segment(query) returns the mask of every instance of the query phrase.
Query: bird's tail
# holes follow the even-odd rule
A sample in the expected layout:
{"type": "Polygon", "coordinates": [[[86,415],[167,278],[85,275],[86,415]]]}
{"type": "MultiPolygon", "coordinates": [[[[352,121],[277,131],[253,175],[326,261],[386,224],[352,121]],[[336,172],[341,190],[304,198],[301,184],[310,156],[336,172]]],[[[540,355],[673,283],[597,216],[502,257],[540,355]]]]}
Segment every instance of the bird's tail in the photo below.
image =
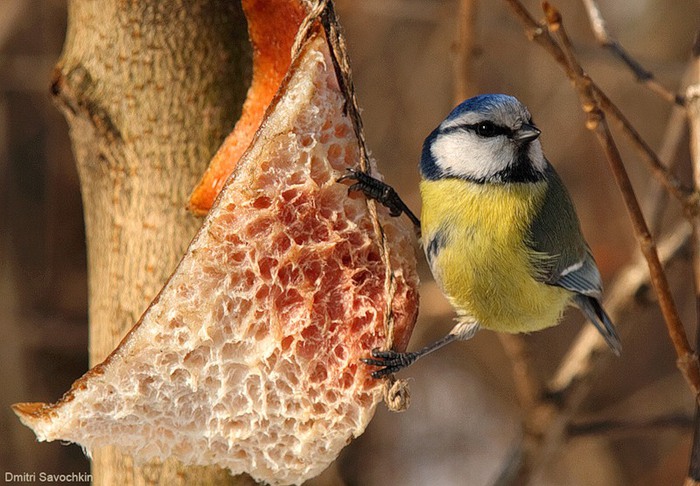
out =
{"type": "Polygon", "coordinates": [[[594,325],[604,338],[615,355],[620,356],[622,346],[614,326],[610,318],[602,307],[599,301],[594,297],[578,294],[573,298],[576,304],[584,314],[594,325]]]}

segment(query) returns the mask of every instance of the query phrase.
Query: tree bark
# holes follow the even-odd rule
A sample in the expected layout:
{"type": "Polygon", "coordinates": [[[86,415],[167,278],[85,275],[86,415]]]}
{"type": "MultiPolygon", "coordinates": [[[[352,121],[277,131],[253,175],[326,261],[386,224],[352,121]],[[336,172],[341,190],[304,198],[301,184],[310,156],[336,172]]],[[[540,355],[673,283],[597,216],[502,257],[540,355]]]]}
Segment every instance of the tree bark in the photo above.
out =
{"type": "MultiPolygon", "coordinates": [[[[201,221],[186,212],[187,198],[214,153],[238,118],[250,77],[250,57],[245,20],[239,2],[227,0],[178,0],[166,2],[155,0],[70,0],[65,49],[53,75],[52,93],[67,118],[82,189],[88,254],[89,285],[90,365],[101,363],[138,319],[174,269],[201,221]]],[[[202,467],[188,468],[174,461],[136,466],[133,459],[109,448],[96,451],[93,457],[93,479],[95,484],[252,484],[248,478],[231,478],[226,470],[202,467]]]]}

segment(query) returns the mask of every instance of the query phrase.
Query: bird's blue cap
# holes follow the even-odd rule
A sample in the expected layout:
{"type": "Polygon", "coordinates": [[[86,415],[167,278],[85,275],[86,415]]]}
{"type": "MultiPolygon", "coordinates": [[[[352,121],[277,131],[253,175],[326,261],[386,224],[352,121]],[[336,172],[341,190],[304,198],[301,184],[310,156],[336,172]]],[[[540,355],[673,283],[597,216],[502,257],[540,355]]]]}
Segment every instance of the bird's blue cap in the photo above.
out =
{"type": "Polygon", "coordinates": [[[466,113],[472,112],[477,113],[481,113],[485,115],[499,109],[514,105],[515,104],[519,105],[520,103],[515,97],[503,94],[483,94],[467,99],[454,108],[446,118],[445,121],[450,121],[466,113]]]}

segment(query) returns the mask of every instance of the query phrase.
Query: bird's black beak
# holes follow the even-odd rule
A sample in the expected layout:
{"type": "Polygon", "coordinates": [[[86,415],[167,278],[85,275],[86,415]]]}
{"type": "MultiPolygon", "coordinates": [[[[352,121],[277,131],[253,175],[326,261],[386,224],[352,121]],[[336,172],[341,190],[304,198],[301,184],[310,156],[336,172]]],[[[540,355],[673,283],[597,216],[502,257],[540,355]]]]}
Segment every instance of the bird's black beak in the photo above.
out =
{"type": "Polygon", "coordinates": [[[538,138],[541,132],[538,128],[531,124],[523,123],[520,128],[515,131],[512,136],[512,140],[519,142],[524,142],[523,143],[532,141],[538,138]]]}

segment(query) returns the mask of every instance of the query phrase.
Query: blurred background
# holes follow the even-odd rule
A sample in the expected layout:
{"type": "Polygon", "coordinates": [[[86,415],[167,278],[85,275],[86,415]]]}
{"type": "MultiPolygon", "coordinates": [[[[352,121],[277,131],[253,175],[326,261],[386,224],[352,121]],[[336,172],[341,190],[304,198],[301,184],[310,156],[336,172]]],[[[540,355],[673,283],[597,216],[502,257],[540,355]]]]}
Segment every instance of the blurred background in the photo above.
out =
{"type": "MultiPolygon", "coordinates": [[[[87,368],[87,293],[85,247],[79,184],[72,157],[66,123],[49,98],[49,78],[65,36],[66,3],[58,0],[0,0],[0,319],[0,471],[88,472],[90,466],[78,446],[36,442],[32,431],[20,425],[8,405],[20,401],[55,401],[87,368]]],[[[409,369],[412,406],[402,414],[389,413],[382,404],[365,434],[346,448],[331,472],[313,484],[490,485],[512,453],[520,435],[520,418],[511,366],[496,335],[484,331],[470,342],[454,344],[409,369]]],[[[420,207],[417,166],[423,139],[455,105],[455,66],[459,0],[336,0],[336,6],[345,31],[369,146],[386,178],[416,212],[420,207]]],[[[611,360],[596,381],[574,423],[622,419],[636,421],[661,417],[673,419],[670,426],[573,435],[561,448],[539,484],[555,485],[680,484],[685,477],[691,440],[693,400],[675,365],[675,356],[652,295],[643,291],[626,309],[619,326],[624,348],[622,358],[611,360]]],[[[586,235],[609,288],[621,268],[639,258],[626,212],[594,136],[586,130],[577,95],[559,67],[540,47],[528,41],[505,2],[476,1],[475,27],[467,87],[469,94],[500,92],[515,95],[528,106],[541,130],[545,152],[571,191],[586,235]]],[[[584,68],[622,110],[653,149],[669,151],[680,177],[689,183],[690,175],[686,127],[673,121],[672,106],[651,93],[594,41],[585,12],[579,0],[560,0],[557,4],[584,68]]],[[[599,0],[612,34],[670,90],[681,90],[700,13],[698,0],[599,0]]],[[[539,378],[547,382],[582,325],[582,317],[573,310],[561,326],[525,337],[539,378]]],[[[452,327],[452,310],[435,286],[421,257],[421,313],[410,347],[415,349],[442,335],[452,327]]],[[[669,268],[674,294],[690,336],[694,336],[694,304],[689,264],[686,257],[669,268]]],[[[638,153],[630,149],[619,132],[615,134],[638,195],[647,209],[656,199],[657,189],[638,153]]],[[[680,217],[677,205],[671,201],[663,211],[649,210],[657,237],[673,229],[680,217]]],[[[540,19],[539,1],[522,2],[540,19]]]]}

